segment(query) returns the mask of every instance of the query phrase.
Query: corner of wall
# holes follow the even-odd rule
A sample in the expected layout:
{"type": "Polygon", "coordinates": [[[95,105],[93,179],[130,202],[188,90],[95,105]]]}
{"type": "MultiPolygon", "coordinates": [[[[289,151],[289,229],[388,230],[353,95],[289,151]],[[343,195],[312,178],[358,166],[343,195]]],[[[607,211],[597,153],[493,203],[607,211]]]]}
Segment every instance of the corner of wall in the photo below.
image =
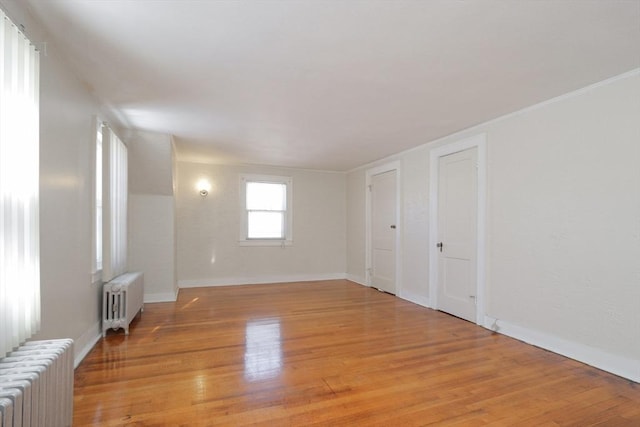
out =
{"type": "Polygon", "coordinates": [[[429,298],[406,290],[401,290],[398,296],[403,299],[413,303],[427,308],[431,308],[429,298]]]}
{"type": "Polygon", "coordinates": [[[95,323],[80,336],[74,343],[74,369],[77,368],[82,361],[93,348],[100,339],[102,335],[101,330],[101,320],[95,323]]]}
{"type": "Polygon", "coordinates": [[[178,291],[174,292],[154,293],[145,293],[143,301],[145,303],[173,302],[177,301],[178,291]]]}
{"type": "Polygon", "coordinates": [[[367,283],[365,278],[357,275],[350,274],[346,274],[346,280],[359,284],[366,287],[370,287],[367,283]]]}
{"type": "Polygon", "coordinates": [[[600,349],[554,336],[546,333],[531,329],[485,315],[483,327],[534,346],[542,348],[596,368],[631,380],[640,384],[640,361],[618,355],[612,354],[600,349]]]}

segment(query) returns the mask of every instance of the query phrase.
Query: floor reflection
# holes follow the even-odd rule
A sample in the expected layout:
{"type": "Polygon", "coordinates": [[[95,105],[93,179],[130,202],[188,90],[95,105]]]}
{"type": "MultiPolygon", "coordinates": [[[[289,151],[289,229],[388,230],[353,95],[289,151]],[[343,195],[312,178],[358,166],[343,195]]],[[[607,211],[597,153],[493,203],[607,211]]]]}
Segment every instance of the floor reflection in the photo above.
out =
{"type": "Polygon", "coordinates": [[[207,377],[202,374],[197,374],[194,379],[194,386],[193,390],[194,392],[194,396],[198,399],[205,399],[207,392],[207,377]]]}
{"type": "Polygon", "coordinates": [[[255,381],[273,378],[280,374],[282,366],[282,354],[280,324],[279,320],[271,319],[249,320],[246,325],[245,346],[244,369],[245,378],[250,381],[255,381]]]}

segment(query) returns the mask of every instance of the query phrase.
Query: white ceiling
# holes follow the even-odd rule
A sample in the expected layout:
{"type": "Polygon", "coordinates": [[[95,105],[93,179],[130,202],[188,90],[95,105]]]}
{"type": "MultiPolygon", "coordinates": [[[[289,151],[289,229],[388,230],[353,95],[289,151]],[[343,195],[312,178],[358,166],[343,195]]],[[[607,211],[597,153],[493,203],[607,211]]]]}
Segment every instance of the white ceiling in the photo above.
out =
{"type": "Polygon", "coordinates": [[[96,96],[108,106],[124,127],[173,134],[178,142],[178,157],[182,160],[263,164],[344,171],[624,72],[640,67],[640,0],[523,0],[501,1],[423,0],[273,0],[269,1],[123,0],[27,0],[32,13],[50,31],[52,42],[96,96]]]}

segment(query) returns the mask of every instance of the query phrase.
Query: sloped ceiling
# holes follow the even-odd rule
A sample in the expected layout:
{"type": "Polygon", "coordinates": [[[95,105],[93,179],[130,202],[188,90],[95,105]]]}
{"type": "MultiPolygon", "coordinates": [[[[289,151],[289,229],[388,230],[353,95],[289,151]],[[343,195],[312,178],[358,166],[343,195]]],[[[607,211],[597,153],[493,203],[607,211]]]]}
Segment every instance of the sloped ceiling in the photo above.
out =
{"type": "Polygon", "coordinates": [[[248,163],[343,171],[622,73],[640,67],[640,0],[515,0],[511,1],[401,0],[198,1],[187,0],[26,0],[33,15],[48,29],[54,47],[125,127],[175,135],[179,159],[190,161],[248,163]]]}

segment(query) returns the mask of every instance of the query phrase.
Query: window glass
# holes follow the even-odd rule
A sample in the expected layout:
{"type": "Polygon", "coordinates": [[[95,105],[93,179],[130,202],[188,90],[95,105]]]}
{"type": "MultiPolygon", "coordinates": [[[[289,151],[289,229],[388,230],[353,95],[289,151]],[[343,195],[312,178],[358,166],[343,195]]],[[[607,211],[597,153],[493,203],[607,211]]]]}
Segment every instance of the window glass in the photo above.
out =
{"type": "Polygon", "coordinates": [[[241,175],[241,203],[242,201],[240,240],[241,245],[265,246],[276,245],[292,245],[291,177],[263,175],[241,175]]]}
{"type": "Polygon", "coordinates": [[[284,239],[284,212],[248,211],[248,239],[284,239]]]}
{"type": "Polygon", "coordinates": [[[277,183],[253,182],[247,182],[247,199],[246,201],[248,210],[255,210],[282,211],[286,209],[286,185],[277,183]]]}

